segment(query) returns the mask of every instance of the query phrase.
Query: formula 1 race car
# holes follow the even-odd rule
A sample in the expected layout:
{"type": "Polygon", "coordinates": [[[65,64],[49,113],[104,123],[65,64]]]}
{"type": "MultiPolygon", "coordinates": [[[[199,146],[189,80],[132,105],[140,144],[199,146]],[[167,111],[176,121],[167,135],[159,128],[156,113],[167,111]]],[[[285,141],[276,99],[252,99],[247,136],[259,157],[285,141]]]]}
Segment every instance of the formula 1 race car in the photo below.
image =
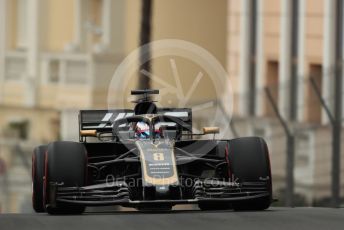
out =
{"type": "Polygon", "coordinates": [[[268,149],[264,139],[257,137],[247,137],[228,140],[217,140],[212,138],[205,141],[195,136],[220,133],[218,127],[204,127],[202,133],[192,133],[192,110],[188,108],[158,108],[151,98],[151,94],[158,94],[159,90],[133,90],[131,94],[139,96],[134,109],[102,110],[81,110],[79,116],[79,142],[58,141],[36,147],[33,152],[32,167],[33,192],[32,197],[33,207],[36,212],[47,212],[51,214],[82,214],[87,206],[111,206],[116,205],[135,208],[139,210],[169,210],[176,204],[197,204],[201,210],[225,209],[244,210],[263,210],[268,208],[272,201],[272,188],[271,173],[268,149]]]}

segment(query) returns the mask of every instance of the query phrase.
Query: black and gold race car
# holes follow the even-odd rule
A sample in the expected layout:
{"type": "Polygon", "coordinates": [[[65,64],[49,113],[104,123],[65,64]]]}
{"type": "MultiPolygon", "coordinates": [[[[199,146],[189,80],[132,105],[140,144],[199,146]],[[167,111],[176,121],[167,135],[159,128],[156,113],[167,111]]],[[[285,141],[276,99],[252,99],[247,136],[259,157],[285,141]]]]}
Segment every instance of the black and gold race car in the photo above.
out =
{"type": "Polygon", "coordinates": [[[268,148],[264,140],[258,137],[247,137],[228,140],[217,140],[212,138],[220,129],[216,127],[204,127],[202,133],[192,133],[192,110],[188,108],[158,108],[150,98],[150,94],[157,94],[159,90],[133,90],[131,94],[140,96],[134,109],[104,110],[81,110],[79,116],[79,124],[80,138],[79,142],[56,141],[49,144],[36,147],[32,156],[33,207],[36,212],[47,212],[51,214],[82,214],[87,206],[112,206],[117,205],[136,208],[140,210],[170,210],[175,204],[197,204],[201,210],[220,209],[249,210],[263,210],[268,208],[272,201],[272,182],[268,148]],[[199,135],[214,134],[208,139],[199,139],[199,135]]]}

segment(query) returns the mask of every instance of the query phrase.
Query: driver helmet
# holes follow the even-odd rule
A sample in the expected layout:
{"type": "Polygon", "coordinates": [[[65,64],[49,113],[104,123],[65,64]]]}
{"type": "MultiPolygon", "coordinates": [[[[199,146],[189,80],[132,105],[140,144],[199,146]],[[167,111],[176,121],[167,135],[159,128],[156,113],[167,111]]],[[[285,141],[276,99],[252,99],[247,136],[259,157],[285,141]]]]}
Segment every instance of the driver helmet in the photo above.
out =
{"type": "Polygon", "coordinates": [[[150,136],[150,132],[149,125],[147,123],[143,122],[137,122],[135,130],[135,137],[140,138],[149,138],[150,136]]]}

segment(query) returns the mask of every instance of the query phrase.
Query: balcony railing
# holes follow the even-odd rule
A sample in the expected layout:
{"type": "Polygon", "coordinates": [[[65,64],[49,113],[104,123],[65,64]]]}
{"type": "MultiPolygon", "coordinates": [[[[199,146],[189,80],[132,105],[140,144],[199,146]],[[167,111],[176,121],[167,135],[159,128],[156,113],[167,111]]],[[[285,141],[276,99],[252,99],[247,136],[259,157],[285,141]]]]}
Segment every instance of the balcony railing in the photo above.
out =
{"type": "Polygon", "coordinates": [[[24,80],[24,76],[26,75],[27,67],[27,63],[26,54],[23,52],[8,52],[5,57],[5,67],[6,65],[5,72],[5,80],[8,81],[20,81],[24,80]]]}
{"type": "Polygon", "coordinates": [[[88,55],[80,54],[43,54],[42,57],[42,75],[43,83],[45,84],[76,85],[88,85],[92,83],[91,64],[91,60],[88,55]]]}

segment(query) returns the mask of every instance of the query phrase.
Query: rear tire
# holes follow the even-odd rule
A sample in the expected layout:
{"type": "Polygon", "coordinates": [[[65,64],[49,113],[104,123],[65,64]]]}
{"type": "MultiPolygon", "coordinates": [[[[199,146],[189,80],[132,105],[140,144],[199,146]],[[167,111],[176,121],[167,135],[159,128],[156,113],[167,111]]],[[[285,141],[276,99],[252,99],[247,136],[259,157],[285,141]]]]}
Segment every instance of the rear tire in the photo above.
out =
{"type": "Polygon", "coordinates": [[[33,152],[32,159],[32,205],[35,212],[40,213],[45,212],[44,206],[43,203],[43,183],[44,171],[45,153],[47,150],[47,145],[42,145],[37,147],[36,147],[33,152]]]}
{"type": "Polygon", "coordinates": [[[71,204],[60,204],[57,202],[55,207],[52,207],[48,202],[49,186],[50,182],[56,182],[60,183],[63,182],[65,187],[76,186],[80,187],[86,185],[86,177],[87,157],[86,150],[83,144],[74,142],[54,142],[50,144],[49,143],[48,147],[45,166],[45,181],[44,186],[46,207],[46,211],[50,214],[79,214],[84,213],[85,207],[71,204]]]}
{"type": "Polygon", "coordinates": [[[270,165],[269,154],[266,142],[262,138],[256,137],[246,137],[244,138],[240,138],[234,139],[229,142],[229,146],[228,159],[230,163],[230,167],[233,177],[240,182],[262,182],[262,179],[267,182],[267,189],[269,193],[269,196],[255,199],[251,200],[239,201],[233,203],[233,210],[263,210],[267,209],[270,205],[272,201],[272,193],[271,170],[270,165]]]}

